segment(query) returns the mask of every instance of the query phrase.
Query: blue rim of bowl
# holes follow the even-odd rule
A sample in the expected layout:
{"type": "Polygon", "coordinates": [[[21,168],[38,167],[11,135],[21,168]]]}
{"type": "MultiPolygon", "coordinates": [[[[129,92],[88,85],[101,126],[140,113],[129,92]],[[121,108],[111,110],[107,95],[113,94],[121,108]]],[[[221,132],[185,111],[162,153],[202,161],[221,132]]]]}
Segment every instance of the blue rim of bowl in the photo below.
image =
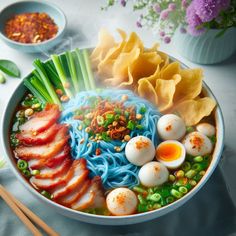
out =
{"type": "Polygon", "coordinates": [[[0,11],[0,16],[2,13],[2,12],[16,4],[25,3],[35,3],[44,4],[55,9],[60,13],[63,18],[64,22],[64,24],[61,28],[61,30],[56,36],[52,38],[39,43],[21,43],[10,39],[3,33],[5,32],[0,31],[0,37],[12,44],[19,45],[17,46],[32,47],[36,47],[40,46],[45,45],[53,41],[59,37],[59,36],[63,35],[65,30],[67,26],[67,19],[64,13],[61,9],[61,8],[56,5],[56,4],[42,0],[41,1],[33,0],[25,0],[21,1],[18,1],[8,5],[5,7],[0,11]]]}
{"type": "MultiPolygon", "coordinates": [[[[11,169],[17,177],[18,180],[37,198],[42,202],[51,207],[53,207],[53,209],[61,214],[67,215],[66,212],[74,215],[77,214],[81,216],[78,220],[88,223],[96,224],[101,225],[129,225],[143,222],[157,218],[167,214],[178,208],[183,205],[195,195],[206,183],[213,173],[219,162],[223,152],[225,136],[225,127],[223,115],[222,110],[215,96],[207,84],[203,80],[203,89],[207,91],[209,97],[211,97],[216,101],[217,105],[215,112],[215,117],[217,112],[219,116],[219,124],[221,124],[222,133],[219,141],[218,139],[216,144],[220,147],[216,155],[216,159],[213,165],[210,164],[206,172],[206,173],[193,189],[186,194],[182,198],[178,199],[172,203],[155,210],[150,211],[131,215],[123,216],[112,216],[96,215],[79,211],[66,207],[44,197],[28,183],[20,173],[9,157],[6,148],[6,144],[7,140],[2,139],[2,141],[4,152],[7,158],[6,159],[11,169]],[[89,222],[87,219],[88,216],[91,220],[89,222]],[[118,220],[122,220],[122,223],[116,221],[118,220]],[[154,215],[159,212],[158,216],[154,215]],[[146,219],[142,220],[143,216],[146,219]],[[60,212],[64,210],[64,213],[60,212]],[[211,169],[209,169],[211,165],[211,169]]],[[[7,118],[7,113],[6,113],[8,106],[6,106],[3,112],[3,116],[1,121],[2,131],[2,138],[4,134],[3,124],[4,119],[7,118]]],[[[179,62],[182,68],[185,69],[189,68],[189,67],[177,59],[173,57],[168,55],[171,60],[179,62]]],[[[22,85],[23,81],[15,88],[14,92],[22,85]]],[[[75,219],[74,216],[69,218],[75,219]]],[[[10,98],[9,100],[9,101],[13,98],[10,98]]]]}

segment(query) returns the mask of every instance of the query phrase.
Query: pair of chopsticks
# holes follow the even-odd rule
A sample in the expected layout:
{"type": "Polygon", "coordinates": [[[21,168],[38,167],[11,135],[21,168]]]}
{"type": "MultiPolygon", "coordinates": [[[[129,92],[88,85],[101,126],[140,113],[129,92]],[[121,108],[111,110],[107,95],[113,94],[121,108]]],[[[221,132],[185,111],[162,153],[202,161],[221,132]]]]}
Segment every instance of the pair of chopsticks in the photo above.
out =
{"type": "Polygon", "coordinates": [[[32,221],[43,229],[48,235],[53,236],[58,236],[59,234],[57,233],[35,214],[22,203],[13,196],[0,184],[0,196],[7,204],[13,211],[18,217],[32,233],[33,235],[38,236],[42,236],[42,234],[31,221],[32,221]]]}

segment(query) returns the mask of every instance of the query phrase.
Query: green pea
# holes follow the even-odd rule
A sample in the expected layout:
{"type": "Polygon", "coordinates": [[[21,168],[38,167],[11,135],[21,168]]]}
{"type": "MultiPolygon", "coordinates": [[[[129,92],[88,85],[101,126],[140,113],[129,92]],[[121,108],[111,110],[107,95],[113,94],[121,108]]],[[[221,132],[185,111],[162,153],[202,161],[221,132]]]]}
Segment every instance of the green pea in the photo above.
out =
{"type": "Polygon", "coordinates": [[[18,169],[21,170],[26,170],[28,167],[28,163],[24,160],[18,160],[17,165],[18,169]]]}
{"type": "Polygon", "coordinates": [[[194,177],[195,176],[197,172],[194,170],[190,169],[189,171],[185,173],[185,176],[190,179],[194,177]]]}
{"type": "Polygon", "coordinates": [[[29,170],[25,169],[23,169],[22,172],[23,173],[25,177],[30,178],[31,176],[31,174],[29,170]]]}
{"type": "Polygon", "coordinates": [[[199,163],[195,163],[192,167],[192,169],[198,172],[199,171],[201,171],[201,165],[199,163]]]}
{"type": "Polygon", "coordinates": [[[172,196],[168,196],[166,199],[166,202],[169,204],[173,202],[174,202],[174,198],[172,196]]]}
{"type": "Polygon", "coordinates": [[[178,199],[182,197],[182,193],[174,189],[171,189],[171,195],[176,198],[178,199]]]}
{"type": "Polygon", "coordinates": [[[194,159],[194,162],[202,162],[203,161],[203,157],[201,156],[198,156],[194,157],[193,161],[194,159]]]}
{"type": "Polygon", "coordinates": [[[190,162],[185,162],[182,164],[182,168],[184,172],[186,172],[191,169],[191,165],[190,162]]]}
{"type": "Polygon", "coordinates": [[[42,195],[49,199],[52,199],[52,195],[48,192],[44,190],[41,192],[42,195]]]}
{"type": "Polygon", "coordinates": [[[149,195],[147,196],[147,200],[149,200],[153,202],[157,202],[160,201],[161,197],[162,196],[158,193],[153,193],[155,194],[149,195]]]}
{"type": "Polygon", "coordinates": [[[184,193],[182,194],[186,194],[188,191],[188,189],[186,187],[182,186],[180,187],[179,188],[179,192],[184,193]]]}

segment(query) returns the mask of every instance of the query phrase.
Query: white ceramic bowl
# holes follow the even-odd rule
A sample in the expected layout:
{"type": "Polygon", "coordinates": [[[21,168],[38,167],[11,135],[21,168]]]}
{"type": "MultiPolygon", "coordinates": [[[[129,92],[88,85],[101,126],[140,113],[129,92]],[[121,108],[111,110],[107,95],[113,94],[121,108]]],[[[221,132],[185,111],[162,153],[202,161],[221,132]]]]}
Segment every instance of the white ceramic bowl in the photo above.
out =
{"type": "MultiPolygon", "coordinates": [[[[216,167],[221,157],[224,141],[224,125],[223,116],[220,108],[218,102],[215,112],[215,116],[217,132],[216,134],[217,138],[216,146],[215,147],[212,160],[209,167],[206,172],[206,173],[197,185],[188,193],[180,199],[166,206],[154,211],[137,214],[133,215],[125,216],[101,216],[89,214],[78,211],[73,210],[60,205],[44,197],[39,193],[24,179],[22,175],[17,168],[15,162],[14,157],[12,153],[9,140],[11,124],[11,117],[13,117],[17,105],[23,97],[26,91],[25,87],[22,81],[13,93],[9,101],[3,114],[2,125],[2,131],[1,138],[7,160],[10,167],[18,179],[30,192],[47,206],[51,208],[59,213],[74,219],[85,222],[94,224],[109,225],[125,225],[138,223],[151,220],[159,217],[179,207],[189,200],[199,191],[209,178],[212,174],[216,167]]],[[[208,86],[204,82],[203,87],[203,92],[210,97],[216,100],[216,99],[211,91],[208,86]]],[[[187,67],[182,64],[182,67],[187,67]]]]}

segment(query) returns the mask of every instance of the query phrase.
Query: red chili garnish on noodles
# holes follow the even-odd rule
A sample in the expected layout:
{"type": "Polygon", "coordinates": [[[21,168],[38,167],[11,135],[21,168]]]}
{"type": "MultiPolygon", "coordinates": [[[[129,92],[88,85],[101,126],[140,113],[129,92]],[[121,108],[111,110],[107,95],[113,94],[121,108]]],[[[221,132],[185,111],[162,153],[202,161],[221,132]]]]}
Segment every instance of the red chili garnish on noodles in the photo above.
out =
{"type": "Polygon", "coordinates": [[[39,43],[52,38],[55,37],[58,31],[58,27],[54,22],[54,21],[48,14],[44,13],[34,12],[36,13],[26,13],[18,14],[9,19],[6,23],[5,28],[5,33],[8,38],[15,41],[22,43],[39,43]]]}

